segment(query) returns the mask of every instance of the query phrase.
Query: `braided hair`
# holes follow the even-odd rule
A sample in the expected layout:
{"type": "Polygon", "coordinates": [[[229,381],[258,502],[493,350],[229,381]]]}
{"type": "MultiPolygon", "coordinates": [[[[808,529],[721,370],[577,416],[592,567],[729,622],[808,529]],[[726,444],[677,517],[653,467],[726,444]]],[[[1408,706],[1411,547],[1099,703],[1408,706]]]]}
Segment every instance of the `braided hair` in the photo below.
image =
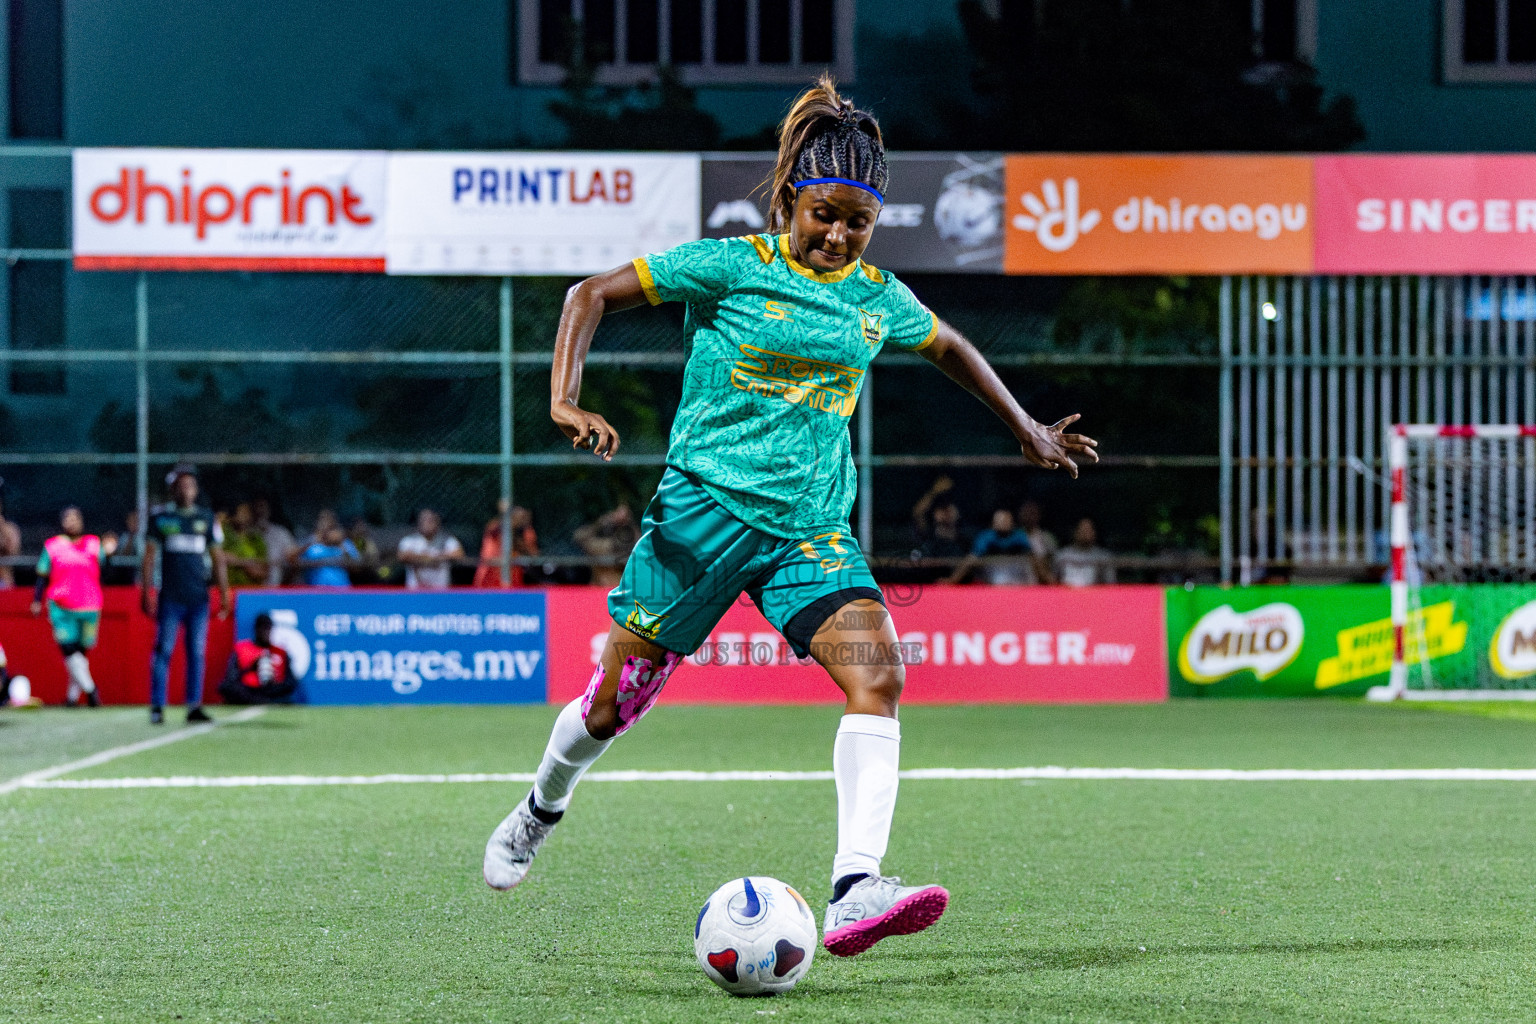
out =
{"type": "Polygon", "coordinates": [[[839,95],[833,77],[824,73],[813,87],[800,94],[779,128],[779,150],[774,170],[766,186],[770,191],[770,231],[786,230],[791,220],[796,193],[794,183],[815,178],[841,178],[861,182],[883,195],[889,182],[886,154],[879,126],[871,112],[856,109],[851,101],[839,95]]]}

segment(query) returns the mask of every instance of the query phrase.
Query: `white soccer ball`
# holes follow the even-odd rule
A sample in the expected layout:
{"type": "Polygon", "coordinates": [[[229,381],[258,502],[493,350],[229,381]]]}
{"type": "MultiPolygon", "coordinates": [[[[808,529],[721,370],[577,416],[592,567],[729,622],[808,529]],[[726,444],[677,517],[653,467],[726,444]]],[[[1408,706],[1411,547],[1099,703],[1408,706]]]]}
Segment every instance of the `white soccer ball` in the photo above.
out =
{"type": "Polygon", "coordinates": [[[704,974],[726,991],[737,996],[762,995],[788,991],[809,972],[818,940],[817,924],[809,905],[793,887],[766,875],[734,879],[717,889],[700,910],[695,927],[695,954],[704,974]]]}

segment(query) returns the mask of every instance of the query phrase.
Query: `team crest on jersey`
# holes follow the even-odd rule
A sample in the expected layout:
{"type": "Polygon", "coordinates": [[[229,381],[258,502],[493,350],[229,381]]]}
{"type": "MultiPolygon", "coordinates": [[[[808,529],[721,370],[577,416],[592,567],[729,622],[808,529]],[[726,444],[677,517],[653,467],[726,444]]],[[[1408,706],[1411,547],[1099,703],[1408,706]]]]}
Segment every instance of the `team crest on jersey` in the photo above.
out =
{"type": "Polygon", "coordinates": [[[654,639],[659,629],[661,622],[668,616],[649,612],[636,601],[634,610],[628,615],[624,624],[626,629],[646,639],[654,639]]]}
{"type": "Polygon", "coordinates": [[[861,330],[864,338],[871,347],[879,346],[883,339],[883,328],[882,323],[884,314],[875,313],[859,308],[858,312],[860,317],[861,330]]]}

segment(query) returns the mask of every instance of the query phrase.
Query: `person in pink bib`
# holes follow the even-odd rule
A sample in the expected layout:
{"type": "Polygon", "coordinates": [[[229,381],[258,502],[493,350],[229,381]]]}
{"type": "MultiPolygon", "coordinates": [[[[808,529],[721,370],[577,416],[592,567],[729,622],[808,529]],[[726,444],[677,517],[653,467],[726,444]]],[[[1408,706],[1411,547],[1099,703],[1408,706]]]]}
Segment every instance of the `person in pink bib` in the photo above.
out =
{"type": "Polygon", "coordinates": [[[101,568],[116,548],[116,538],[84,534],[84,516],[78,507],[70,506],[61,512],[62,533],[47,539],[37,565],[37,578],[31,610],[34,616],[41,614],[45,601],[54,636],[63,655],[69,679],[66,706],[78,706],[82,694],[91,707],[100,706],[100,698],[90,671],[87,654],[96,644],[103,601],[101,568]]]}

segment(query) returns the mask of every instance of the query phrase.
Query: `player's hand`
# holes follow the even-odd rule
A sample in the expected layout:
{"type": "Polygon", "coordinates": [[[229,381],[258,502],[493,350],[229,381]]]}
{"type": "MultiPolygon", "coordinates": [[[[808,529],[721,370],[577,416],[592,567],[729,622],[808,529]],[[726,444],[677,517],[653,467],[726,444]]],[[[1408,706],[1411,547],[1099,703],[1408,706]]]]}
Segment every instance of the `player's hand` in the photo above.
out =
{"type": "Polygon", "coordinates": [[[610,461],[619,448],[620,440],[618,432],[600,415],[583,410],[568,400],[552,404],[551,415],[553,420],[573,443],[573,448],[592,451],[606,461],[610,461]]]}
{"type": "Polygon", "coordinates": [[[1022,455],[1032,464],[1046,469],[1065,468],[1075,480],[1079,470],[1075,458],[1094,463],[1099,461],[1096,449],[1098,442],[1084,435],[1065,432],[1066,428],[1081,418],[1079,414],[1073,414],[1050,426],[1035,423],[1020,440],[1022,455]]]}
{"type": "Polygon", "coordinates": [[[33,601],[30,606],[30,611],[33,616],[36,617],[40,615],[42,611],[42,604],[37,601],[33,601]]]}

